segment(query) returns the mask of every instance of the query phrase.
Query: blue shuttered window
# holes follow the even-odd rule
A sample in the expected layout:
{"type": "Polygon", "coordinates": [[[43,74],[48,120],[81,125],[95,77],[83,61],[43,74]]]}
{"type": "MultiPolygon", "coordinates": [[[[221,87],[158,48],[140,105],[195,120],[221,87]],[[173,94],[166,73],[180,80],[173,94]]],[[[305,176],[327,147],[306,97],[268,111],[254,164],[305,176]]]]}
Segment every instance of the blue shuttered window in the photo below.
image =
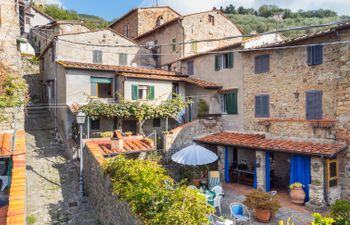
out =
{"type": "Polygon", "coordinates": [[[306,92],[306,119],[309,120],[318,120],[322,119],[323,114],[322,109],[322,91],[314,90],[312,91],[310,91],[306,92]]]}
{"type": "Polygon", "coordinates": [[[269,99],[269,95],[257,95],[259,96],[255,96],[255,116],[258,117],[269,117],[270,112],[269,111],[269,106],[270,104],[269,99]]]}
{"type": "Polygon", "coordinates": [[[256,74],[269,72],[270,70],[269,66],[270,64],[270,55],[266,54],[267,55],[261,55],[255,56],[255,72],[256,74]]]}
{"type": "Polygon", "coordinates": [[[318,65],[323,63],[323,46],[319,45],[317,46],[311,46],[307,47],[307,61],[308,65],[318,65]]]}

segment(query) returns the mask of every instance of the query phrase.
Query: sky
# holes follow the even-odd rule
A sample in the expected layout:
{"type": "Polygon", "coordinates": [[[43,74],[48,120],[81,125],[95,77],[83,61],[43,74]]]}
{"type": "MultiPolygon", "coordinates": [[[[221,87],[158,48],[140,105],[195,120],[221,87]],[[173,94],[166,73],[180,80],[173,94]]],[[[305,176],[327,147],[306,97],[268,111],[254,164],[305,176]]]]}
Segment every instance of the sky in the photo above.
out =
{"type": "MultiPolygon", "coordinates": [[[[336,11],[340,15],[350,15],[350,0],[158,0],[159,5],[169,5],[177,11],[183,14],[208,10],[213,9],[213,6],[217,7],[224,6],[231,4],[238,6],[257,8],[264,4],[275,4],[283,8],[289,8],[296,11],[296,10],[301,9],[307,10],[323,8],[324,9],[330,9],[336,11]]],[[[156,0],[48,0],[49,2],[62,4],[64,8],[78,11],[76,12],[97,15],[110,21],[121,16],[133,8],[144,6],[151,6],[155,4],[156,0]]]]}

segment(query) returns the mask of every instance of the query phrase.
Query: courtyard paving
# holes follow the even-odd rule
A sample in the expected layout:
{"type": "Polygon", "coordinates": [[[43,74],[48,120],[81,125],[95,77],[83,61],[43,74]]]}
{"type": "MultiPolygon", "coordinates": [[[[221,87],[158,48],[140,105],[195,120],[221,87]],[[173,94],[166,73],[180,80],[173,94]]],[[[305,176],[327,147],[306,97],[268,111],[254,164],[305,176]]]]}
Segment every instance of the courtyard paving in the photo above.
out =
{"type": "MultiPolygon", "coordinates": [[[[55,134],[50,127],[44,128],[42,123],[39,129],[34,129],[40,126],[36,126],[36,118],[27,118],[29,126],[26,130],[27,162],[26,171],[27,169],[27,224],[36,224],[40,225],[53,224],[57,224],[92,225],[98,224],[95,213],[87,201],[82,201],[79,197],[79,175],[76,167],[76,163],[68,161],[65,156],[64,150],[55,139],[55,134]]],[[[40,123],[46,122],[41,117],[40,123]]],[[[45,124],[51,124],[48,119],[45,124]]]]}
{"type": "MultiPolygon", "coordinates": [[[[304,209],[303,207],[285,203],[285,201],[279,199],[282,206],[278,212],[276,213],[276,217],[267,224],[277,225],[280,220],[284,220],[285,224],[288,219],[291,218],[291,221],[296,225],[302,225],[310,223],[313,220],[312,213],[304,209]]],[[[226,218],[230,218],[230,214],[229,205],[232,203],[242,203],[245,199],[245,194],[253,189],[246,186],[242,186],[236,185],[237,186],[224,185],[225,195],[222,200],[222,215],[226,218]]],[[[252,212],[251,213],[252,225],[262,225],[267,223],[261,223],[256,221],[252,212]]]]}

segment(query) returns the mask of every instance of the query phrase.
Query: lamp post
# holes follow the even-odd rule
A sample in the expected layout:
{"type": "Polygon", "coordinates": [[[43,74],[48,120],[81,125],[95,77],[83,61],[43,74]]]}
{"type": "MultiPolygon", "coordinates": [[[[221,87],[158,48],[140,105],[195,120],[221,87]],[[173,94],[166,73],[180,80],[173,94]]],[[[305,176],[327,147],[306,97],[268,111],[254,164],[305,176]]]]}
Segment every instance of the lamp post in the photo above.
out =
{"type": "Polygon", "coordinates": [[[86,115],[84,112],[78,112],[76,116],[76,121],[79,126],[80,134],[80,171],[79,184],[80,196],[82,197],[84,196],[83,183],[83,124],[85,123],[86,115]]]}

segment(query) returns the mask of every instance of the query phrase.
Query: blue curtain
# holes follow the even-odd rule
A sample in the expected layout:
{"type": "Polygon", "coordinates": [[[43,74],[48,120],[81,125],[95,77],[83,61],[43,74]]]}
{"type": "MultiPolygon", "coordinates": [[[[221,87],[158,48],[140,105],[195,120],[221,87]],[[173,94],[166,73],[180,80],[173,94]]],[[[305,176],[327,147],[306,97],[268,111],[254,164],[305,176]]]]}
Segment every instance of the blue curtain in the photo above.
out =
{"type": "Polygon", "coordinates": [[[256,161],[254,164],[254,181],[253,185],[254,189],[257,189],[257,174],[256,165],[256,161]]]}
{"type": "Polygon", "coordinates": [[[225,181],[227,184],[230,180],[229,171],[229,159],[228,148],[229,147],[225,146],[225,155],[224,166],[225,168],[224,173],[225,181]]]}
{"type": "Polygon", "coordinates": [[[269,192],[270,190],[270,152],[268,151],[266,151],[265,156],[266,162],[265,160],[266,164],[265,171],[266,171],[265,174],[266,172],[265,178],[266,188],[265,186],[266,192],[269,192]]]}
{"type": "Polygon", "coordinates": [[[308,156],[297,155],[293,155],[290,162],[290,184],[292,184],[296,182],[300,182],[304,185],[303,189],[306,193],[306,197],[305,202],[309,201],[309,185],[311,182],[311,158],[308,156]]]}

